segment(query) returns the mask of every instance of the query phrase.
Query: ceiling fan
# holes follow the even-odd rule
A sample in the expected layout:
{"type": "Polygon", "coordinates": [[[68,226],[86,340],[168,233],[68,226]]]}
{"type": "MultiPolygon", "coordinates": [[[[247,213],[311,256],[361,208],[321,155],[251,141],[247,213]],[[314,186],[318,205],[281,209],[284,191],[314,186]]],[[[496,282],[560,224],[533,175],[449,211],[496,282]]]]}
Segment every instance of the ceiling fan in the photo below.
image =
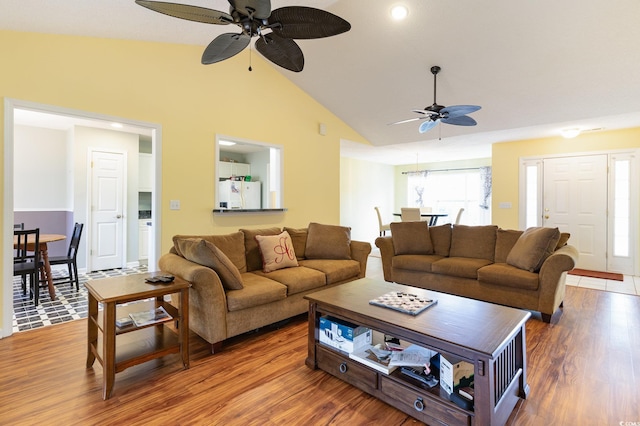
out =
{"type": "Polygon", "coordinates": [[[241,28],[241,33],[226,33],[218,36],[207,46],[202,57],[202,64],[211,64],[225,60],[237,54],[249,45],[252,37],[259,37],[255,44],[256,50],[269,60],[279,66],[295,72],[301,72],[304,66],[304,57],[300,48],[293,39],[310,39],[334,36],[350,30],[351,26],[346,20],[323,10],[301,6],[292,6],[279,8],[272,11],[270,0],[229,0],[230,6],[229,13],[197,6],[157,1],[135,0],[137,4],[157,12],[174,17],[197,22],[221,25],[234,24],[241,28]]]}
{"type": "Polygon", "coordinates": [[[400,124],[420,120],[428,120],[419,125],[419,132],[424,133],[436,126],[438,122],[454,125],[467,126],[473,126],[478,123],[472,118],[466,115],[481,109],[481,106],[471,105],[456,105],[447,107],[437,104],[436,99],[436,81],[437,75],[442,69],[438,66],[433,66],[430,70],[434,77],[434,103],[430,106],[420,109],[415,109],[412,111],[421,115],[421,116],[395,122],[389,124],[400,124]]]}

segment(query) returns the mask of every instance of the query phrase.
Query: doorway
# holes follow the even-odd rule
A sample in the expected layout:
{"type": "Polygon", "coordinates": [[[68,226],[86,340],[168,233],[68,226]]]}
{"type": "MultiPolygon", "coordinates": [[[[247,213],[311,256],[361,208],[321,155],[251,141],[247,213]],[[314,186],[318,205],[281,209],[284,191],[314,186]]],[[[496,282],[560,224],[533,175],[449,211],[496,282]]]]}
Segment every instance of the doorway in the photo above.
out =
{"type": "MultiPolygon", "coordinates": [[[[161,183],[159,174],[161,169],[161,125],[143,122],[54,106],[39,104],[31,102],[4,98],[4,130],[4,204],[3,227],[5,238],[3,264],[4,276],[2,316],[2,328],[1,333],[4,338],[12,333],[11,327],[13,314],[13,292],[11,268],[12,262],[12,234],[14,203],[14,129],[16,112],[24,110],[43,113],[49,118],[54,118],[67,123],[72,121],[75,125],[98,129],[113,129],[112,124],[118,122],[122,127],[120,131],[147,135],[151,139],[153,172],[153,184],[151,202],[154,214],[150,220],[152,224],[149,251],[149,265],[155,265],[160,248],[160,235],[161,212],[160,205],[161,183]]],[[[84,251],[85,257],[92,240],[92,232],[88,230],[84,239],[85,246],[84,251]]],[[[84,216],[80,219],[87,224],[87,218],[88,202],[86,207],[80,207],[84,216]]],[[[138,226],[137,217],[130,219],[138,226]]],[[[82,190],[85,194],[89,189],[85,186],[82,190]]]]}
{"type": "Polygon", "coordinates": [[[585,153],[521,159],[519,187],[520,201],[519,220],[521,229],[536,226],[558,227],[560,231],[571,233],[570,243],[578,249],[580,257],[576,267],[591,270],[622,273],[628,275],[638,275],[638,264],[637,260],[639,239],[637,221],[633,220],[638,214],[638,149],[625,151],[585,153]]]}

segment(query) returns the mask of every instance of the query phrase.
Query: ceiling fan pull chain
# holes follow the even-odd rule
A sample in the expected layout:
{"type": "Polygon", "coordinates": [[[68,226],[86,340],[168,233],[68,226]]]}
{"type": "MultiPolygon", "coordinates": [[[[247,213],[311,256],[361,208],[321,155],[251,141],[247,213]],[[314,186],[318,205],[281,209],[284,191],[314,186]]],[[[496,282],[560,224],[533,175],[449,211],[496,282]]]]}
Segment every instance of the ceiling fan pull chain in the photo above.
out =
{"type": "Polygon", "coordinates": [[[248,71],[251,72],[252,70],[252,50],[251,41],[249,44],[249,59],[250,65],[249,63],[248,71]]]}

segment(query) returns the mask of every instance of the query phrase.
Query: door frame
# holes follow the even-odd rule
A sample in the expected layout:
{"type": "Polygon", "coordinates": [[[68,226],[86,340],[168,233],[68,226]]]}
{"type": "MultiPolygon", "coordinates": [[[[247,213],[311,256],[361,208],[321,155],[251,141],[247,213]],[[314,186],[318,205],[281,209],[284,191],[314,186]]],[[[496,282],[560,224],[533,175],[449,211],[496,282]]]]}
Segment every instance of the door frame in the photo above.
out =
{"type": "Polygon", "coordinates": [[[630,252],[632,275],[636,276],[640,275],[640,230],[637,220],[633,220],[640,213],[640,186],[638,182],[638,176],[640,172],[640,149],[634,148],[616,150],[567,153],[523,157],[519,158],[519,207],[518,218],[519,228],[524,229],[526,225],[526,185],[527,187],[525,168],[534,165],[538,167],[538,195],[537,200],[538,226],[540,226],[542,214],[542,191],[543,185],[542,178],[543,174],[542,169],[544,159],[598,155],[607,155],[607,163],[609,170],[607,177],[608,196],[607,205],[608,217],[607,222],[607,270],[610,266],[610,256],[613,238],[613,228],[612,224],[614,213],[614,200],[610,195],[612,191],[612,175],[611,170],[613,158],[617,155],[627,155],[632,158],[631,163],[630,203],[629,207],[631,220],[629,230],[632,240],[630,244],[630,252]]]}
{"type": "Polygon", "coordinates": [[[13,185],[14,177],[14,109],[29,109],[58,115],[111,123],[116,122],[131,126],[149,129],[152,135],[152,150],[154,170],[152,201],[153,216],[152,220],[153,244],[149,249],[149,265],[155,265],[161,249],[161,233],[162,213],[161,208],[162,182],[161,178],[162,150],[162,128],[160,124],[107,115],[94,112],[85,111],[5,97],[4,102],[4,169],[2,229],[4,237],[2,262],[3,266],[2,307],[2,324],[0,330],[0,338],[12,335],[13,302],[13,293],[12,258],[13,232],[12,228],[14,219],[13,185]]]}

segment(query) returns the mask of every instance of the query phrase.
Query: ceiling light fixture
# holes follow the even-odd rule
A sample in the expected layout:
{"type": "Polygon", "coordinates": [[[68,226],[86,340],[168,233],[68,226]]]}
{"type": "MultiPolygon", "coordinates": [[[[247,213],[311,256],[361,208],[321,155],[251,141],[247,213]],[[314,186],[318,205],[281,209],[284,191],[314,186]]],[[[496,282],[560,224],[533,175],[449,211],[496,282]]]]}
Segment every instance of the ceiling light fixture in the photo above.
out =
{"type": "Polygon", "coordinates": [[[568,128],[566,129],[562,129],[560,133],[563,137],[568,139],[577,137],[581,132],[582,131],[578,128],[568,128]]]}
{"type": "Polygon", "coordinates": [[[111,127],[118,128],[123,128],[123,125],[121,123],[113,122],[112,124],[111,122],[111,127]]]}
{"type": "Polygon", "coordinates": [[[391,9],[390,13],[393,19],[398,21],[402,20],[406,18],[408,14],[408,9],[406,6],[402,5],[396,5],[391,8],[391,9]]]}

